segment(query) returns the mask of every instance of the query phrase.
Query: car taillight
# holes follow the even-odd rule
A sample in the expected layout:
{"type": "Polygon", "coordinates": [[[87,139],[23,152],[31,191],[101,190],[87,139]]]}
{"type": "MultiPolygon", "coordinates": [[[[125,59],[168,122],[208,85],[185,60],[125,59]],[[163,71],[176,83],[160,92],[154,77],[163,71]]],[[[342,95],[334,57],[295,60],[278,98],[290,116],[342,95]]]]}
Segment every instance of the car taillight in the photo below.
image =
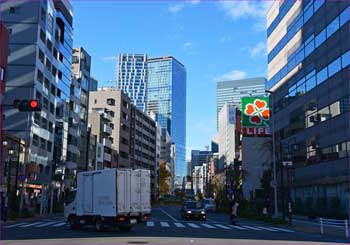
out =
{"type": "Polygon", "coordinates": [[[127,219],[124,217],[118,217],[117,220],[120,221],[125,221],[127,219]]]}

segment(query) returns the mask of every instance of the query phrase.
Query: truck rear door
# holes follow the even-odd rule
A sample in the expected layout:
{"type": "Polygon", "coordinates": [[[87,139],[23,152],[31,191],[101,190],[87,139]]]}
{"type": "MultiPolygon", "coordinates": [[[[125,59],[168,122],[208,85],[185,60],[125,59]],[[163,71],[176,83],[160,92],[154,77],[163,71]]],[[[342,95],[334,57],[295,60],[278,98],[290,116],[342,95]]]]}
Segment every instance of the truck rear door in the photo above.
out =
{"type": "Polygon", "coordinates": [[[151,202],[150,198],[151,194],[150,177],[150,171],[148,170],[140,170],[140,186],[141,190],[140,194],[141,204],[141,212],[144,213],[151,213],[151,202]]]}
{"type": "Polygon", "coordinates": [[[125,169],[118,169],[117,172],[117,211],[118,215],[121,215],[126,214],[130,212],[130,170],[125,169]]]}
{"type": "Polygon", "coordinates": [[[140,182],[140,172],[137,170],[131,170],[130,181],[131,192],[130,193],[130,212],[133,213],[140,213],[141,211],[141,200],[140,196],[141,191],[140,182]]]}

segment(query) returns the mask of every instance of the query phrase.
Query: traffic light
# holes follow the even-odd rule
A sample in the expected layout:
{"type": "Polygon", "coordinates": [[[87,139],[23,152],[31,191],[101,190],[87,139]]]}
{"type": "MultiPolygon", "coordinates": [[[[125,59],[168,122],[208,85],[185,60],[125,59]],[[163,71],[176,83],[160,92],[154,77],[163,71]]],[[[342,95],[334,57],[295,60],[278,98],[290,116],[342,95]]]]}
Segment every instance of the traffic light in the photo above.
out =
{"type": "Polygon", "coordinates": [[[41,111],[41,106],[38,100],[15,100],[14,103],[14,107],[18,109],[20,111],[41,111]]]}

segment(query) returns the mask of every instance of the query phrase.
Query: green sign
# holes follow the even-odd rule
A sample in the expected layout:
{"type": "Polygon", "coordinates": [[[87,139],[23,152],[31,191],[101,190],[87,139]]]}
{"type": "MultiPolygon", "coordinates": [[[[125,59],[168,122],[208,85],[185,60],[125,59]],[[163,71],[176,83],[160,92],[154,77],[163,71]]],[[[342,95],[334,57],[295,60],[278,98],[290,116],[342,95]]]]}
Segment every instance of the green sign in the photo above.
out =
{"type": "Polygon", "coordinates": [[[269,119],[270,115],[269,104],[269,98],[267,97],[243,97],[242,100],[242,127],[258,128],[259,127],[269,127],[269,119]]]}

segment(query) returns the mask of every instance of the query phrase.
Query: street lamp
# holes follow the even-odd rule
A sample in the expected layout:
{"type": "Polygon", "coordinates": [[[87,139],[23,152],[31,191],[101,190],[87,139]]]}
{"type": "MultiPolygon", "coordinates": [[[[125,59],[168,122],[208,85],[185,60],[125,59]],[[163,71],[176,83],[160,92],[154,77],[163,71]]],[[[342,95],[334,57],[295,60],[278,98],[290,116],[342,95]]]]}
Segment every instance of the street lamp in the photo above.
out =
{"type": "Polygon", "coordinates": [[[289,225],[292,225],[292,208],[291,191],[291,177],[290,170],[291,170],[293,166],[293,162],[291,161],[283,161],[282,164],[284,168],[287,168],[288,182],[288,211],[289,225]]]}
{"type": "MultiPolygon", "coordinates": [[[[271,128],[272,134],[272,142],[273,146],[272,152],[273,156],[273,171],[274,189],[274,216],[277,217],[278,217],[278,207],[277,184],[277,178],[276,161],[275,142],[275,131],[274,133],[275,127],[275,115],[273,115],[272,120],[272,130],[271,128]]],[[[273,112],[274,114],[273,95],[273,91],[266,90],[265,92],[269,94],[270,94],[271,100],[270,106],[271,108],[271,116],[273,112]]]]}

